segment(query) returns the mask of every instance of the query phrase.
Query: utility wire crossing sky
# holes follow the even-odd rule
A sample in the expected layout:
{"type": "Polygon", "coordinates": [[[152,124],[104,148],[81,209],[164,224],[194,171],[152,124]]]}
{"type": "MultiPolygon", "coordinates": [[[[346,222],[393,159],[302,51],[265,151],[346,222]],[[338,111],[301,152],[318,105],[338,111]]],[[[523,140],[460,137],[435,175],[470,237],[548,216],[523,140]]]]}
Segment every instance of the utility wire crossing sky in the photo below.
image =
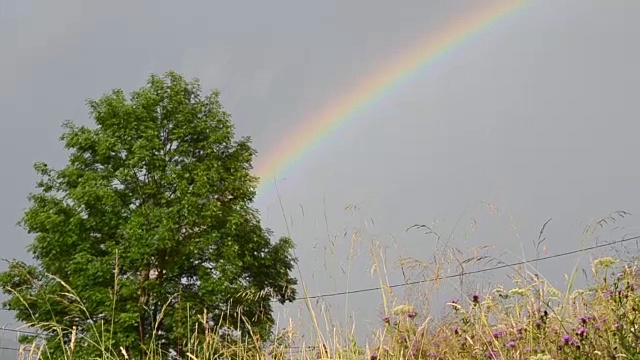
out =
{"type": "MultiPolygon", "coordinates": [[[[532,260],[522,261],[499,265],[494,267],[468,271],[462,273],[437,277],[409,282],[390,285],[384,288],[395,288],[456,278],[463,276],[490,272],[506,268],[510,268],[531,263],[537,263],[549,260],[586,252],[602,248],[610,247],[636,240],[640,240],[640,236],[625,238],[611,242],[595,245],[574,250],[541,257],[532,260]]],[[[381,290],[383,287],[372,287],[361,289],[324,294],[297,298],[293,301],[297,301],[348,295],[381,290]]],[[[20,331],[16,329],[3,329],[9,331],[20,331]]],[[[25,333],[38,334],[34,332],[22,332],[25,333]]]]}

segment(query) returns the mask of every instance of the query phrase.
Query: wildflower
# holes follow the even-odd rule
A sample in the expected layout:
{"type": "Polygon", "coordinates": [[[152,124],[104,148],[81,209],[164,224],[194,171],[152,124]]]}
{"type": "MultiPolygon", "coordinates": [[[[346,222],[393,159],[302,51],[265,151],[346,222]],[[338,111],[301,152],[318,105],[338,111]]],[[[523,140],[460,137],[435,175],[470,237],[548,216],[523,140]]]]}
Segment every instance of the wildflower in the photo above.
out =
{"type": "Polygon", "coordinates": [[[472,301],[474,304],[478,304],[480,301],[480,295],[476,293],[475,292],[472,296],[472,301]]]}
{"type": "Polygon", "coordinates": [[[581,327],[576,331],[577,335],[582,337],[583,336],[586,334],[586,329],[585,327],[581,327]]]}
{"type": "Polygon", "coordinates": [[[414,311],[411,311],[407,313],[407,317],[411,319],[415,318],[417,315],[418,314],[414,311]]]}
{"type": "Polygon", "coordinates": [[[389,324],[390,324],[390,316],[386,315],[388,316],[384,316],[382,319],[384,323],[389,324]]]}
{"type": "Polygon", "coordinates": [[[569,344],[572,340],[571,336],[567,334],[565,334],[562,336],[562,340],[564,344],[569,344]]]}
{"type": "Polygon", "coordinates": [[[378,360],[378,354],[374,352],[374,353],[371,354],[370,359],[371,360],[378,360]]]}
{"type": "Polygon", "coordinates": [[[400,338],[401,342],[407,342],[408,338],[407,338],[406,334],[402,333],[404,334],[401,334],[400,338]]]}
{"type": "Polygon", "coordinates": [[[595,325],[595,329],[597,330],[601,330],[601,327],[600,323],[598,323],[595,325]]]}
{"type": "Polygon", "coordinates": [[[511,342],[508,342],[506,346],[508,347],[506,348],[512,349],[516,347],[516,343],[513,341],[509,341],[511,342]]]}
{"type": "Polygon", "coordinates": [[[457,336],[458,334],[459,336],[460,332],[459,326],[456,325],[453,329],[454,332],[457,336]]]}
{"type": "Polygon", "coordinates": [[[594,267],[598,268],[602,268],[606,269],[607,268],[611,268],[618,261],[610,257],[604,257],[602,258],[596,259],[593,263],[594,267]]]}
{"type": "Polygon", "coordinates": [[[534,324],[534,325],[536,328],[540,328],[542,326],[542,322],[540,320],[536,320],[534,324]]]}
{"type": "Polygon", "coordinates": [[[524,327],[522,326],[518,326],[516,329],[517,334],[520,335],[521,335],[524,329],[524,327]]]}
{"type": "Polygon", "coordinates": [[[614,324],[614,328],[616,331],[620,329],[620,327],[621,327],[619,323],[615,323],[617,324],[614,324]]]}
{"type": "Polygon", "coordinates": [[[411,343],[411,355],[414,357],[420,352],[421,348],[421,343],[416,337],[411,343]]]}
{"type": "Polygon", "coordinates": [[[497,360],[499,359],[499,355],[494,349],[490,349],[486,354],[489,359],[493,360],[497,360]]]}
{"type": "Polygon", "coordinates": [[[547,318],[549,317],[549,314],[547,310],[546,309],[543,311],[543,315],[542,313],[541,317],[546,319],[547,318]]]}
{"type": "Polygon", "coordinates": [[[502,329],[494,331],[493,330],[492,337],[496,339],[500,337],[504,334],[505,331],[502,329]]]}

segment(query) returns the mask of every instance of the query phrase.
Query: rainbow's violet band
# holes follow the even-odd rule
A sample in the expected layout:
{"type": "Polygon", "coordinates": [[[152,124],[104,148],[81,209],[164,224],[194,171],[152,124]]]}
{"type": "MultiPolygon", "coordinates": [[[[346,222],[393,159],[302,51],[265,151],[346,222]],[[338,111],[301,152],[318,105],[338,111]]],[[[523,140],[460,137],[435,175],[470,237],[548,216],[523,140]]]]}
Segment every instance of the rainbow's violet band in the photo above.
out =
{"type": "Polygon", "coordinates": [[[309,153],[319,146],[328,136],[371,107],[410,77],[426,70],[451,50],[459,47],[475,34],[495,23],[525,8],[531,0],[516,0],[506,1],[502,0],[491,6],[465,15],[437,33],[428,35],[407,52],[370,76],[365,78],[351,91],[346,92],[347,96],[339,98],[308,118],[295,130],[285,135],[275,148],[269,151],[264,158],[258,157],[254,173],[261,179],[256,194],[262,197],[269,188],[274,188],[275,179],[290,170],[309,153]]]}

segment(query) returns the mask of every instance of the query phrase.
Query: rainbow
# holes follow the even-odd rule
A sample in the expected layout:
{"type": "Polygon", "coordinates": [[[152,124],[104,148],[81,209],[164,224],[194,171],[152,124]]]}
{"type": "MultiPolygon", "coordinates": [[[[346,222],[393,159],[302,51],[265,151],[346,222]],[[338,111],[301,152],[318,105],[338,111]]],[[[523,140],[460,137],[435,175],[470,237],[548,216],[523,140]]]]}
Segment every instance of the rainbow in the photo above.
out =
{"type": "Polygon", "coordinates": [[[254,172],[261,180],[256,191],[259,197],[264,194],[268,186],[273,184],[268,179],[274,179],[290,170],[308,154],[321,144],[323,140],[360,114],[367,110],[409,78],[426,70],[453,49],[458,47],[473,35],[517,11],[524,9],[530,0],[501,1],[494,5],[465,15],[436,34],[429,34],[406,53],[361,82],[344,97],[330,104],[313,116],[305,120],[302,125],[292,131],[263,159],[258,159],[254,172]]]}

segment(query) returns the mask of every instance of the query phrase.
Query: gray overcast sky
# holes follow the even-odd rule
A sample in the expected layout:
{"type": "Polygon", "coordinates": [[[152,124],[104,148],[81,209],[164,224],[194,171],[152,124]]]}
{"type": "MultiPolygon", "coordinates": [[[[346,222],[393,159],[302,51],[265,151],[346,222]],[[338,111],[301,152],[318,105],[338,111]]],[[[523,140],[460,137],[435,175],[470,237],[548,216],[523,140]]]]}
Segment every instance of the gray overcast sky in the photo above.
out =
{"type": "MultiPolygon", "coordinates": [[[[428,261],[435,247],[434,240],[418,232],[404,232],[409,225],[438,223],[438,230],[447,235],[459,220],[450,244],[463,248],[493,244],[492,253],[510,262],[533,254],[531,242],[546,219],[552,217],[546,241],[550,254],[580,247],[584,225],[617,210],[640,213],[640,171],[636,164],[636,137],[640,133],[638,97],[640,50],[639,1],[538,0],[526,10],[476,35],[475,39],[456,49],[434,68],[417,76],[331,137],[296,168],[279,179],[279,189],[304,276],[312,294],[378,285],[376,277],[370,277],[369,243],[372,239],[388,247],[389,262],[407,254],[428,261]],[[346,281],[351,234],[356,228],[362,232],[358,253],[351,265],[350,282],[346,281]],[[358,211],[344,209],[348,204],[358,204],[358,211]]],[[[0,161],[4,170],[0,179],[0,226],[2,230],[2,257],[24,259],[29,237],[15,225],[34,185],[33,161],[43,160],[61,167],[67,159],[58,138],[63,119],[88,123],[84,99],[98,97],[115,87],[130,91],[142,86],[149,74],[174,69],[190,77],[199,77],[206,88],[220,88],[225,106],[233,115],[238,135],[251,135],[260,154],[267,154],[296,125],[348,92],[351,86],[409,49],[416,41],[467,14],[490,5],[493,1],[341,1],[305,2],[285,0],[268,2],[152,1],[94,3],[77,1],[0,0],[0,161]]],[[[347,309],[374,321],[381,301],[377,292],[330,300],[335,311],[347,309]]],[[[287,232],[277,197],[272,190],[257,203],[265,224],[281,236],[287,232]]],[[[601,241],[638,232],[638,217],[632,216],[602,232],[601,241]]],[[[562,286],[563,274],[571,270],[576,258],[563,259],[545,264],[545,274],[562,286]]],[[[0,311],[0,323],[12,322],[10,315],[0,311]]],[[[401,281],[400,271],[392,270],[390,281],[401,281]]],[[[501,280],[486,276],[476,281],[501,280]]]]}

